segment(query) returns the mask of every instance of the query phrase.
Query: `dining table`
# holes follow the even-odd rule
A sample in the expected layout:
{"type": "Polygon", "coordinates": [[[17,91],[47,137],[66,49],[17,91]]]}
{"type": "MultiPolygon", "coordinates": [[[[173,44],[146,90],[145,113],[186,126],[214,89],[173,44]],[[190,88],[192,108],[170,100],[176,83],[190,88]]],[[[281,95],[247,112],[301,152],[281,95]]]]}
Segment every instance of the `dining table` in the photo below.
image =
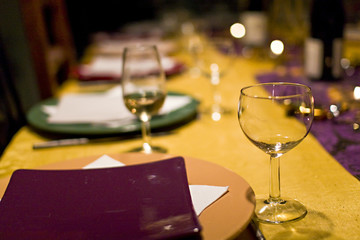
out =
{"type": "MultiPolygon", "coordinates": [[[[233,58],[230,70],[222,77],[219,86],[222,104],[229,110],[215,120],[203,110],[213,102],[213,89],[208,79],[199,73],[194,64],[191,54],[181,47],[171,55],[186,66],[182,71],[167,77],[167,91],[191,96],[197,102],[195,115],[183,122],[160,130],[153,129],[152,143],[166,148],[168,156],[181,156],[201,160],[221,167],[245,180],[257,196],[269,193],[269,156],[253,145],[242,132],[238,120],[238,105],[241,88],[264,81],[264,76],[271,76],[271,81],[286,81],[284,75],[279,74],[279,63],[270,58],[249,58],[239,55],[233,58]]],[[[255,222],[262,234],[263,239],[275,240],[284,239],[360,239],[360,180],[335,157],[318,138],[326,132],[309,133],[299,145],[281,157],[281,187],[282,195],[297,199],[305,205],[308,211],[307,215],[302,220],[280,224],[271,224],[255,222]]],[[[138,131],[136,134],[111,134],[111,141],[106,141],[108,136],[91,136],[97,139],[104,139],[104,141],[94,141],[84,144],[34,149],[34,144],[55,140],[75,137],[38,129],[29,123],[19,129],[3,152],[0,162],[0,179],[8,179],[17,169],[36,169],[48,165],[54,165],[79,159],[94,158],[107,154],[111,156],[126,154],[132,149],[139,146],[142,141],[138,131]]],[[[57,99],[69,93],[85,93],[107,90],[119,83],[82,84],[74,74],[61,85],[57,93],[57,99]]],[[[230,236],[229,238],[247,239],[242,233],[238,232],[236,236],[230,236]]],[[[316,119],[313,126],[324,124],[327,120],[316,119]]],[[[222,177],[213,171],[213,179],[222,177]]],[[[355,157],[360,163],[360,154],[355,157]]],[[[2,185],[1,194],[6,190],[2,185]]],[[[203,170],[198,168],[199,173],[203,170]]]]}

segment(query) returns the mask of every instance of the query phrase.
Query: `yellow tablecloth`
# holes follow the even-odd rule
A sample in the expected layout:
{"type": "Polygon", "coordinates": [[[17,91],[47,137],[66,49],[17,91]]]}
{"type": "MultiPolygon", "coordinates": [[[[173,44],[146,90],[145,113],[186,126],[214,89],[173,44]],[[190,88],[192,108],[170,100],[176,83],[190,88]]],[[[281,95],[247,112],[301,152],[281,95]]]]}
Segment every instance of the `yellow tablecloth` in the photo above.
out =
{"type": "MultiPolygon", "coordinates": [[[[328,154],[311,134],[301,144],[282,157],[281,168],[282,195],[296,198],[305,204],[310,213],[302,220],[297,222],[279,225],[260,224],[260,228],[267,239],[360,239],[360,182],[346,171],[332,156],[328,154]]],[[[237,118],[237,108],[239,92],[243,86],[256,83],[255,74],[270,70],[272,65],[266,62],[236,59],[230,72],[223,78],[220,88],[223,104],[232,109],[232,114],[223,116],[219,122],[212,121],[209,116],[201,115],[195,120],[175,130],[175,134],[153,137],[153,143],[166,147],[169,153],[175,155],[189,156],[209,161],[230,169],[247,180],[257,194],[268,194],[269,185],[269,157],[249,142],[240,129],[237,118]]],[[[47,140],[27,126],[20,129],[4,152],[0,162],[0,177],[4,177],[19,168],[30,168],[46,164],[77,158],[104,154],[123,153],[141,143],[141,139],[136,139],[78,146],[52,148],[40,150],[32,150],[32,144],[47,140]]],[[[188,71],[179,75],[171,77],[168,82],[168,89],[189,94],[203,102],[201,106],[210,103],[212,96],[208,80],[202,77],[193,78],[188,71]]],[[[71,91],[89,91],[89,88],[80,88],[75,81],[70,80],[63,87],[59,94],[71,91]]],[[[184,56],[183,61],[189,60],[184,56]]]]}

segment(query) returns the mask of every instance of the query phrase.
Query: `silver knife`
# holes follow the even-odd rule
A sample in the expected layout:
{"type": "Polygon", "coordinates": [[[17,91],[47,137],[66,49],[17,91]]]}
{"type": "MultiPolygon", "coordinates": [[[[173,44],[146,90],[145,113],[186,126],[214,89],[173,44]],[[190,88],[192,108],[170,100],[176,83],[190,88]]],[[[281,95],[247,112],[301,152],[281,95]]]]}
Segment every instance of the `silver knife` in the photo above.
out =
{"type": "MultiPolygon", "coordinates": [[[[127,135],[111,137],[89,138],[81,137],[83,138],[75,138],[63,139],[47,141],[33,144],[33,148],[34,150],[39,149],[52,148],[56,147],[69,146],[82,145],[92,143],[99,143],[115,141],[121,141],[121,140],[137,138],[141,137],[141,134],[133,134],[131,135],[127,135]]],[[[159,132],[155,132],[150,135],[152,136],[162,136],[172,134],[175,132],[173,131],[161,131],[159,132]]]]}
{"type": "Polygon", "coordinates": [[[40,143],[36,143],[33,145],[33,149],[39,149],[57,147],[64,146],[68,146],[81,145],[86,144],[90,142],[90,139],[86,138],[76,138],[72,139],[65,139],[48,141],[40,143]]]}

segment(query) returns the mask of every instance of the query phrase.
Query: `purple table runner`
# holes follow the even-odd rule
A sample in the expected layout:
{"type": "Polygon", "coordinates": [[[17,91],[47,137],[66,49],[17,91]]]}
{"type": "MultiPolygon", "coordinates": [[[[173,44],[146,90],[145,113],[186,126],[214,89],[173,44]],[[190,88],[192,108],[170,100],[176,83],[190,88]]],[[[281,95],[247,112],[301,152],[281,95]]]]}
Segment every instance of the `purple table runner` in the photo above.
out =
{"type": "MultiPolygon", "coordinates": [[[[352,123],[355,119],[355,115],[359,113],[360,109],[356,107],[343,112],[336,118],[328,119],[327,118],[314,120],[311,130],[311,132],[331,155],[348,171],[354,176],[360,180],[360,130],[354,131],[352,123]]],[[[360,85],[359,76],[342,80],[337,82],[311,81],[304,76],[292,74],[280,74],[276,72],[271,72],[269,73],[261,74],[256,76],[258,81],[261,83],[272,82],[288,82],[304,84],[311,87],[315,101],[315,106],[326,108],[328,109],[333,102],[329,95],[329,88],[353,89],[356,85],[360,85]]]]}

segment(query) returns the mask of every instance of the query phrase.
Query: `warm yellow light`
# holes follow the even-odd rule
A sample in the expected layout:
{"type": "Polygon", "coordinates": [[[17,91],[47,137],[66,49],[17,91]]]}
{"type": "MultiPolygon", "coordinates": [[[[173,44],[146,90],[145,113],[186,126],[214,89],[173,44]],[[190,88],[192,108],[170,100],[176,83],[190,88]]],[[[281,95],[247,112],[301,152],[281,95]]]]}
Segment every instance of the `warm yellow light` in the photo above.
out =
{"type": "Polygon", "coordinates": [[[234,23],[230,28],[230,32],[233,37],[237,38],[241,38],[245,36],[246,32],[244,25],[240,23],[234,23]]]}
{"type": "Polygon", "coordinates": [[[282,41],[278,40],[275,40],[271,42],[270,47],[271,51],[276,55],[279,55],[283,53],[284,49],[284,45],[282,41]]]}

